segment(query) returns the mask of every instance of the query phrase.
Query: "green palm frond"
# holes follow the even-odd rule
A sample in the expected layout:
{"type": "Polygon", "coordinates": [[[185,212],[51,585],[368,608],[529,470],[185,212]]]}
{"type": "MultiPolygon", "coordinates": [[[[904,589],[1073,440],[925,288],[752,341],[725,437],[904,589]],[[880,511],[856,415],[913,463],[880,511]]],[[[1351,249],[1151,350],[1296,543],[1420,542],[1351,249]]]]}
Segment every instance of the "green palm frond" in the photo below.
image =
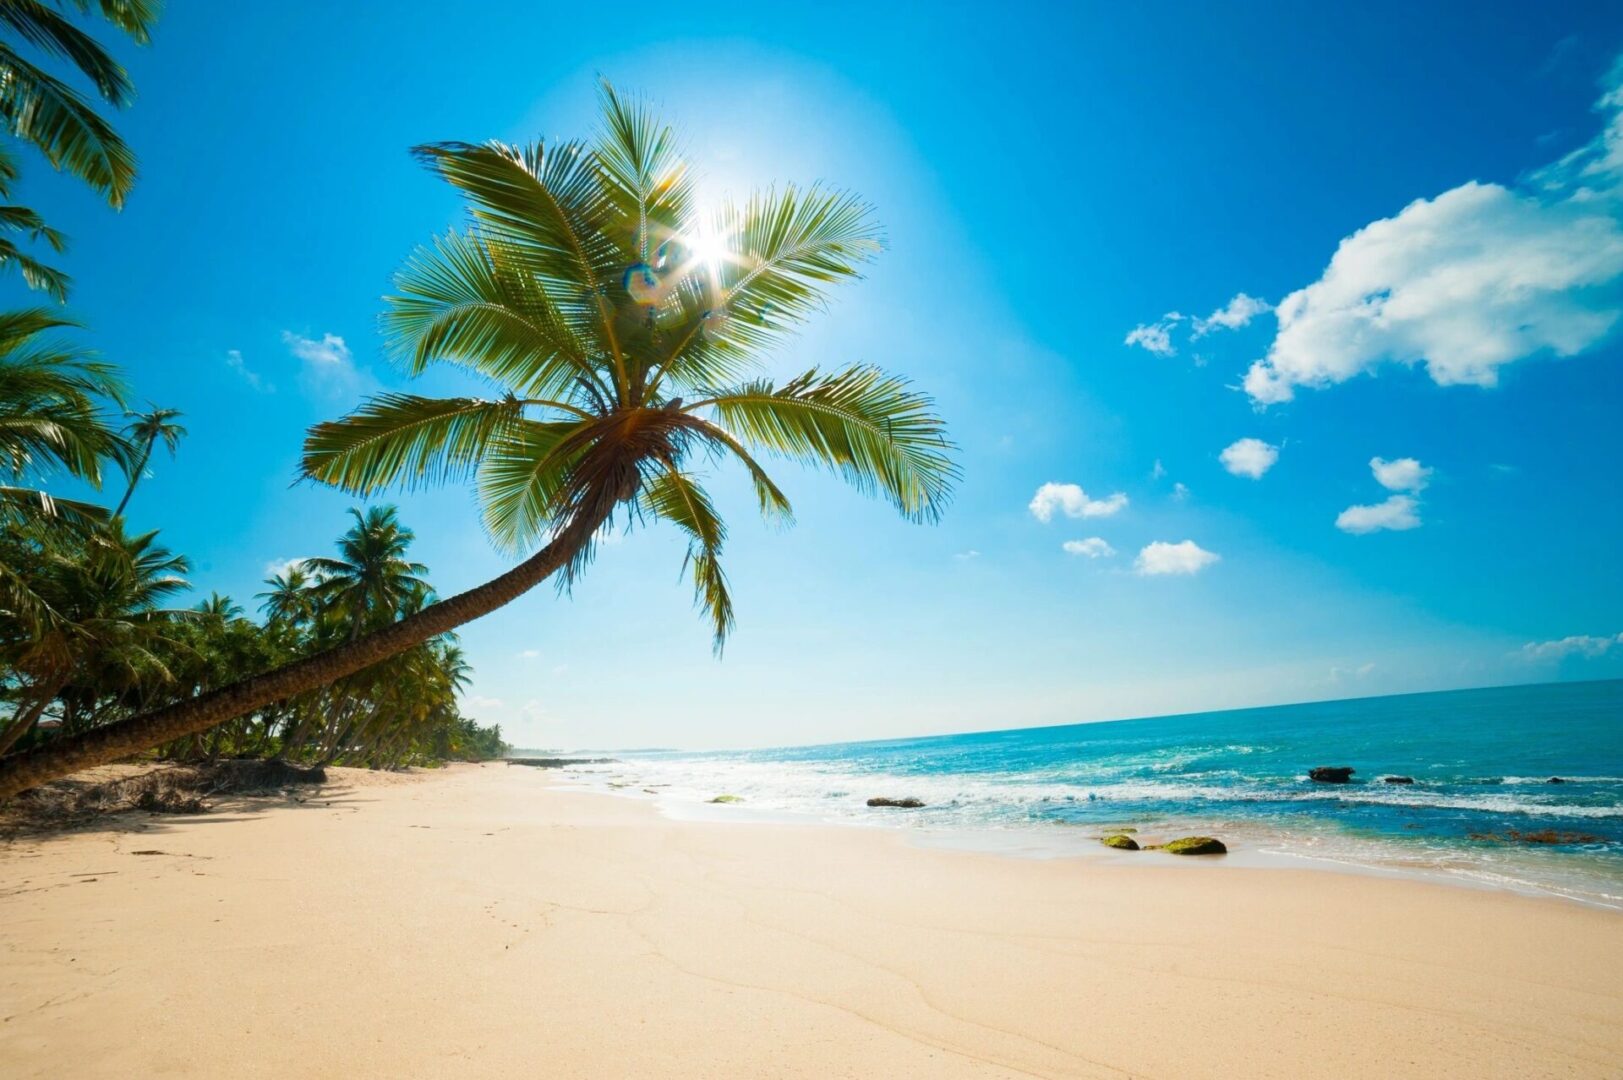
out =
{"type": "Polygon", "coordinates": [[[864,493],[883,493],[904,515],[914,520],[937,521],[958,475],[942,421],[934,414],[932,399],[909,389],[907,381],[872,367],[856,366],[833,376],[811,371],[778,388],[765,379],[711,396],[688,409],[713,408],[719,421],[745,444],[781,455],[807,459],[831,468],[864,493]]]}
{"type": "Polygon", "coordinates": [[[518,552],[541,540],[556,523],[566,507],[572,481],[571,470],[584,451],[578,437],[590,426],[588,421],[539,422],[525,419],[515,424],[491,445],[479,469],[478,482],[486,529],[502,549],[518,552]]]}
{"type": "Polygon", "coordinates": [[[72,64],[94,83],[101,97],[114,106],[125,106],[133,97],[134,90],[127,73],[98,42],[76,26],[53,7],[38,0],[6,0],[0,7],[0,21],[22,38],[44,52],[72,64]]]}
{"type": "Polygon", "coordinates": [[[714,649],[718,655],[722,652],[726,638],[735,625],[734,612],[725,574],[719,562],[720,553],[726,538],[726,529],[709,496],[691,475],[667,467],[651,478],[643,490],[642,508],[652,516],[672,523],[689,536],[689,545],[683,568],[684,572],[691,571],[695,592],[695,604],[709,616],[714,630],[714,649]]]}
{"type": "Polygon", "coordinates": [[[15,136],[35,145],[55,167],[77,176],[117,208],[121,206],[135,179],[135,156],[108,123],[74,90],[21,57],[6,45],[0,43],[0,122],[15,136]]]}
{"type": "Polygon", "coordinates": [[[30,289],[46,293],[59,303],[64,303],[73,280],[66,273],[43,263],[20,249],[11,240],[0,238],[0,268],[14,266],[30,289]]]}
{"type": "Polygon", "coordinates": [[[729,432],[707,421],[696,420],[694,429],[697,435],[712,447],[737,460],[749,474],[762,517],[786,526],[794,524],[793,509],[787,497],[745,447],[729,432]]]}
{"type": "Polygon", "coordinates": [[[522,395],[551,398],[563,394],[576,379],[598,380],[598,373],[568,316],[537,281],[501,255],[509,246],[495,246],[472,234],[452,232],[419,249],[396,276],[397,295],[386,298],[389,306],[383,321],[390,347],[412,374],[419,374],[432,362],[445,362],[462,365],[522,395]]]}
{"type": "Polygon", "coordinates": [[[627,262],[649,264],[662,263],[660,248],[676,243],[689,213],[693,186],[687,165],[679,155],[674,130],[659,121],[643,103],[625,100],[606,80],[600,83],[600,98],[605,128],[595,147],[608,198],[615,211],[619,233],[629,239],[624,252],[627,262]]]}
{"type": "Polygon", "coordinates": [[[493,401],[474,398],[437,399],[405,394],[384,394],[373,398],[349,416],[311,427],[304,444],[303,475],[357,495],[368,495],[395,485],[411,488],[467,478],[492,449],[492,444],[521,419],[524,404],[513,396],[493,401]]]}

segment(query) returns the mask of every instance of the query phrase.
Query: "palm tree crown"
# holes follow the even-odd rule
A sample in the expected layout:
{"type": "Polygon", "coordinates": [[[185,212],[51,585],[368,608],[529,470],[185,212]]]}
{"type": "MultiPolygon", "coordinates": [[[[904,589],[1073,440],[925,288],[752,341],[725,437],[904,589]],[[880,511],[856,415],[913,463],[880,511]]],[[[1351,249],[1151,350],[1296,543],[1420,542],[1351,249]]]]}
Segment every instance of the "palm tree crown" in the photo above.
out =
{"type": "MultiPolygon", "coordinates": [[[[881,245],[869,208],[847,192],[789,186],[704,209],[695,204],[692,178],[669,129],[603,84],[603,129],[595,141],[524,147],[446,143],[418,147],[418,158],[470,198],[472,221],[417,251],[400,273],[384,321],[391,348],[412,375],[436,363],[456,364],[498,388],[498,397],[433,398],[401,393],[379,395],[343,419],[312,428],[304,459],[306,475],[356,494],[471,477],[489,534],[505,549],[527,551],[574,521],[611,522],[616,514],[669,521],[689,537],[688,561],[698,601],[712,621],[718,651],[733,623],[733,610],[719,558],[727,532],[695,468],[706,459],[731,458],[748,471],[763,514],[789,519],[790,503],[755,456],[768,453],[828,467],[864,491],[885,496],[909,519],[934,520],[958,473],[933,403],[901,379],[864,364],[808,373],[781,383],[750,376],[763,354],[823,302],[825,286],[854,276],[881,245]]],[[[591,557],[588,539],[565,566],[566,581],[591,557]]]]}
{"type": "Polygon", "coordinates": [[[126,491],[114,512],[114,516],[121,516],[128,504],[137,484],[144,474],[156,443],[161,440],[172,457],[177,453],[179,440],[187,434],[187,430],[176,421],[183,415],[180,410],[152,406],[147,413],[129,413],[132,422],[126,426],[125,433],[129,446],[138,449],[139,456],[130,469],[126,491]]]}

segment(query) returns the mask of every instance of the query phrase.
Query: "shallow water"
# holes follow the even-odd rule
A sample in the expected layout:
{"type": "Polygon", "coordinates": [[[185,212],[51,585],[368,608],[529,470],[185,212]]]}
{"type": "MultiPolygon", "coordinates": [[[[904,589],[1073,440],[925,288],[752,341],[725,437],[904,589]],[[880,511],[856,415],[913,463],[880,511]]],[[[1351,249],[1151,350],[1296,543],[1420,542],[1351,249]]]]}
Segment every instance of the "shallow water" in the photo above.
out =
{"type": "Polygon", "coordinates": [[[1131,826],[1148,835],[1218,834],[1237,851],[1427,874],[1623,907],[1623,680],[1470,690],[985,733],[765,750],[622,753],[619,763],[574,771],[577,779],[623,792],[654,794],[672,808],[702,803],[719,793],[739,794],[750,811],[917,829],[935,837],[1034,854],[1099,852],[1095,838],[1108,827],[1131,826]],[[1321,765],[1354,767],[1354,783],[1334,786],[1306,780],[1307,769],[1321,765]],[[1582,834],[1583,840],[1556,845],[1531,844],[1510,838],[1511,831],[1582,834]],[[866,798],[914,796],[930,804],[923,810],[869,809],[866,798]],[[1383,784],[1385,775],[1411,775],[1413,785],[1383,784]]]}

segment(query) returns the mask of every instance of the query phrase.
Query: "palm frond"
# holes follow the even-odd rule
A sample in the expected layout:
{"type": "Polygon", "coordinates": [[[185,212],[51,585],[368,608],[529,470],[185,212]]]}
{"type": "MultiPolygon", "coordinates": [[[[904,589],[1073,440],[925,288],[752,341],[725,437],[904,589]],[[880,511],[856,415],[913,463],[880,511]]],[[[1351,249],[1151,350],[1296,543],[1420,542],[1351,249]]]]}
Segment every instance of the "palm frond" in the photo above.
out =
{"type": "Polygon", "coordinates": [[[380,394],[346,417],[312,427],[306,436],[302,467],[305,476],[355,494],[366,495],[397,485],[412,488],[470,476],[495,442],[522,417],[523,403],[511,397],[493,401],[473,398],[436,399],[406,394],[380,394]]]}
{"type": "Polygon", "coordinates": [[[790,502],[765,470],[738,440],[728,431],[707,421],[695,419],[695,431],[701,439],[739,461],[750,475],[762,517],[786,526],[793,524],[793,511],[790,502]]]}
{"type": "Polygon", "coordinates": [[[596,156],[606,182],[607,197],[618,219],[618,233],[628,240],[625,262],[649,264],[662,263],[660,250],[664,245],[678,243],[679,231],[689,211],[693,185],[685,162],[681,159],[673,129],[659,121],[644,103],[624,99],[606,79],[600,82],[600,102],[605,128],[595,143],[596,156]]]}
{"type": "Polygon", "coordinates": [[[66,273],[43,263],[20,249],[10,240],[0,238],[0,268],[13,267],[17,270],[28,288],[46,293],[59,303],[65,303],[72,280],[66,273]]]}
{"type": "Polygon", "coordinates": [[[505,430],[501,438],[493,441],[478,471],[479,493],[484,512],[484,526],[498,545],[508,551],[522,551],[544,537],[566,508],[571,468],[583,450],[577,437],[589,424],[585,421],[542,422],[523,419],[505,430]]]}
{"type": "Polygon", "coordinates": [[[883,493],[908,519],[937,521],[959,472],[951,456],[953,447],[929,397],[910,390],[907,381],[873,367],[857,366],[829,376],[813,370],[778,388],[762,379],[687,406],[689,411],[712,406],[720,423],[747,445],[781,455],[807,459],[830,468],[864,493],[883,493]]]}
{"type": "Polygon", "coordinates": [[[77,176],[118,209],[135,180],[135,156],[108,123],[71,88],[30,63],[4,44],[0,44],[0,110],[0,121],[14,135],[36,146],[55,167],[77,176]]]}
{"type": "Polygon", "coordinates": [[[0,7],[0,20],[20,37],[50,55],[66,60],[88,77],[105,100],[116,106],[126,105],[133,97],[134,89],[127,73],[97,41],[76,26],[53,7],[37,0],[6,0],[0,7]]]}
{"type": "Polygon", "coordinates": [[[696,605],[710,617],[714,631],[714,650],[719,656],[735,623],[734,610],[719,557],[726,538],[726,528],[707,493],[692,476],[668,467],[651,478],[642,492],[642,507],[652,516],[670,522],[689,536],[689,545],[683,569],[692,573],[696,605]]]}

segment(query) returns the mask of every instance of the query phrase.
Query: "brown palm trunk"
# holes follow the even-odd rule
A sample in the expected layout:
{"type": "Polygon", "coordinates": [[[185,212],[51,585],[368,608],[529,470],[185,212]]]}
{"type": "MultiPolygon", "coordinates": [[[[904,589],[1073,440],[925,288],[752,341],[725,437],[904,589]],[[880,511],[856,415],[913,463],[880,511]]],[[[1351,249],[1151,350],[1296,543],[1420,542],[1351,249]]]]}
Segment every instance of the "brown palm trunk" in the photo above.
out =
{"type": "Polygon", "coordinates": [[[326,684],[381,661],[500,608],[536,586],[572,560],[607,518],[613,506],[603,506],[601,511],[574,520],[537,554],[491,581],[437,603],[358,640],[183,701],[74,736],[57,739],[40,747],[0,760],[0,801],[69,773],[114,761],[203,730],[268,704],[326,684]]]}

